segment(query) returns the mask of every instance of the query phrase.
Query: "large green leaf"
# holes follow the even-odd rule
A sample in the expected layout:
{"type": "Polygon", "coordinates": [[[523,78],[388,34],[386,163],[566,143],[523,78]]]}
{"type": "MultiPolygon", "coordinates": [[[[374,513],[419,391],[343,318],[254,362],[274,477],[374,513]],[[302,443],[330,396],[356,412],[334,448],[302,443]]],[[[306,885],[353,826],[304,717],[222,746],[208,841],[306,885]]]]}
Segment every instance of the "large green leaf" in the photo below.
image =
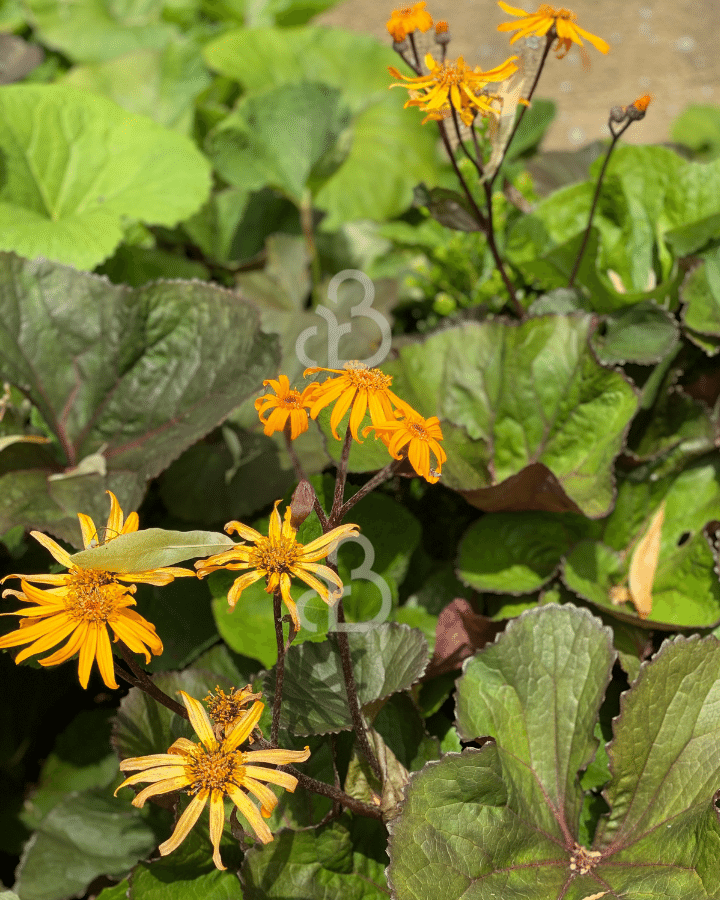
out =
{"type": "Polygon", "coordinates": [[[419,181],[435,181],[438,168],[434,152],[435,139],[430,130],[421,130],[416,119],[403,108],[402,99],[389,91],[388,66],[398,64],[392,50],[369,37],[340,30],[308,26],[283,30],[258,28],[228,32],[206,46],[204,52],[209,66],[227,77],[238,80],[247,92],[258,93],[272,88],[287,89],[289,85],[307,82],[323,83],[342,92],[342,99],[354,115],[353,143],[346,161],[318,192],[315,205],[328,212],[323,228],[336,228],[344,222],[362,218],[387,219],[403,211],[412,202],[412,189],[419,181]]]}
{"type": "Polygon", "coordinates": [[[123,227],[129,220],[172,227],[197,210],[207,198],[210,187],[210,166],[191,140],[142,117],[127,112],[109,100],[65,85],[16,85],[0,87],[0,149],[4,164],[4,178],[0,194],[0,248],[31,258],[43,257],[90,270],[112,253],[123,237],[123,227]]]}
{"type": "Polygon", "coordinates": [[[613,501],[612,461],[623,446],[624,433],[637,407],[636,393],[622,374],[599,367],[587,342],[592,325],[590,316],[580,315],[540,317],[516,324],[502,320],[458,325],[399,348],[399,357],[382,368],[394,377],[393,390],[424,416],[439,416],[448,457],[442,471],[443,482],[481,508],[580,510],[591,518],[606,515],[613,501]],[[522,479],[542,469],[543,474],[533,493],[522,479]]]}
{"type": "Polygon", "coordinates": [[[275,835],[274,841],[263,847],[254,847],[246,854],[242,870],[244,900],[326,900],[331,897],[346,900],[385,900],[388,894],[385,878],[384,830],[377,820],[343,817],[339,820],[315,830],[296,832],[284,829],[275,835]]]}
{"type": "Polygon", "coordinates": [[[238,81],[247,92],[258,93],[272,88],[307,82],[324,83],[341,91],[355,114],[384,97],[391,79],[387,72],[387,66],[396,64],[396,55],[372,37],[338,29],[308,26],[283,30],[258,27],[227,32],[205,46],[204,55],[209,66],[220,74],[238,81]],[[353,65],[348,65],[348,59],[353,59],[353,65]]]}
{"type": "Polygon", "coordinates": [[[535,591],[547,583],[556,571],[562,557],[586,530],[586,521],[579,516],[532,512],[517,513],[497,513],[486,515],[471,525],[463,537],[458,551],[457,570],[461,581],[479,591],[506,592],[518,595],[535,591]]]}
{"type": "Polygon", "coordinates": [[[148,479],[157,475],[184,449],[211,430],[273,371],[276,363],[275,339],[261,332],[256,312],[243,301],[219,288],[197,282],[161,282],[135,290],[109,284],[106,280],[45,262],[31,263],[8,256],[0,257],[0,377],[21,389],[37,410],[57,449],[53,453],[36,445],[14,445],[3,451],[0,498],[0,532],[16,524],[46,529],[80,547],[76,512],[90,513],[97,523],[107,517],[106,487],[114,491],[126,512],[140,504],[148,479]],[[11,456],[17,447],[27,448],[28,464],[11,456]]]}
{"type": "Polygon", "coordinates": [[[700,344],[708,355],[715,355],[718,351],[717,340],[720,336],[720,249],[716,249],[707,253],[703,262],[691,272],[681,288],[681,297],[685,304],[682,317],[684,325],[690,332],[689,336],[694,340],[709,338],[714,342],[709,346],[700,344]]]}
{"type": "Polygon", "coordinates": [[[620,487],[615,508],[605,522],[602,537],[597,541],[580,541],[568,554],[563,567],[563,580],[570,589],[613,615],[640,624],[640,620],[631,604],[615,605],[610,598],[611,589],[626,582],[633,549],[646,532],[661,503],[665,501],[665,514],[661,534],[659,558],[652,586],[652,609],[645,623],[647,627],[658,626],[668,629],[682,627],[709,627],[720,621],[720,583],[716,574],[714,552],[704,531],[709,522],[720,519],[720,462],[710,456],[695,462],[680,474],[638,482],[628,478],[620,487]]]}
{"type": "Polygon", "coordinates": [[[349,116],[340,106],[340,91],[318,83],[302,83],[283,86],[247,96],[221,124],[207,143],[209,153],[220,175],[229,183],[239,188],[253,190],[269,186],[281,191],[298,206],[305,202],[306,195],[316,189],[315,182],[322,183],[343,161],[345,154],[341,145],[341,137],[349,123],[349,116]]]}
{"type": "Polygon", "coordinates": [[[186,134],[191,133],[194,117],[194,99],[211,81],[196,43],[177,41],[169,44],[162,49],[147,49],[125,54],[109,61],[73,67],[62,79],[61,83],[105,96],[130,112],[149,117],[160,124],[186,134]]]}
{"type": "MultiPolygon", "coordinates": [[[[598,744],[596,724],[605,687],[609,684],[614,656],[607,629],[583,609],[549,606],[522,615],[492,644],[467,663],[457,688],[458,727],[463,738],[492,736],[494,743],[445,757],[412,776],[399,817],[391,823],[389,879],[395,900],[490,900],[499,896],[557,900],[586,900],[610,896],[638,900],[648,896],[700,900],[716,897],[720,822],[713,800],[720,780],[720,757],[715,750],[720,730],[720,643],[713,637],[667,642],[653,661],[644,664],[635,685],[621,697],[620,714],[613,721],[614,738],[608,749],[612,778],[605,792],[612,812],[601,822],[590,848],[580,845],[582,791],[578,775],[592,760],[598,744]]],[[[608,775],[598,770],[598,784],[608,775]]]]}
{"type": "MultiPolygon", "coordinates": [[[[689,163],[668,148],[658,147],[623,146],[615,151],[607,170],[593,224],[601,234],[601,270],[612,269],[619,274],[627,290],[645,291],[650,278],[660,275],[662,281],[671,274],[672,260],[665,243],[665,238],[677,255],[687,255],[700,249],[709,241],[720,236],[720,163],[689,163]]],[[[559,190],[538,204],[531,214],[518,221],[511,231],[508,248],[510,258],[518,264],[546,254],[554,247],[581,233],[586,228],[594,187],[592,181],[559,190]]],[[[593,179],[597,178],[602,161],[598,159],[591,168],[593,179]]]]}
{"type": "MultiPolygon", "coordinates": [[[[346,730],[352,727],[340,655],[335,636],[321,643],[307,642],[290,648],[286,654],[281,724],[295,734],[321,734],[346,730]]],[[[363,705],[409,688],[423,673],[427,664],[427,642],[419,630],[394,623],[386,623],[365,631],[348,634],[359,701],[363,705]]],[[[273,697],[275,688],[275,669],[264,680],[264,693],[273,697]]]]}
{"type": "Polygon", "coordinates": [[[92,62],[108,60],[140,49],[160,49],[179,36],[174,26],[162,20],[164,0],[81,0],[79,2],[59,4],[53,0],[29,0],[28,5],[32,20],[44,44],[62,52],[72,60],[80,62],[92,62]]]}
{"type": "MultiPolygon", "coordinates": [[[[657,656],[643,667],[632,689],[622,697],[621,713],[614,727],[614,738],[608,748],[612,777],[604,793],[611,808],[610,816],[600,822],[595,842],[598,849],[618,863],[656,862],[678,868],[674,876],[680,883],[683,868],[694,868],[709,892],[717,889],[720,832],[718,812],[713,802],[720,783],[720,755],[717,748],[720,735],[720,641],[711,636],[702,640],[696,635],[686,639],[681,636],[665,642],[657,656]]],[[[622,877],[609,882],[622,888],[622,877]]]]}
{"type": "Polygon", "coordinates": [[[610,629],[603,628],[589,612],[568,606],[550,605],[526,612],[510,623],[502,636],[466,663],[457,685],[457,727],[462,740],[491,736],[496,740],[503,779],[508,793],[508,805],[521,819],[539,828],[545,836],[561,844],[576,829],[583,800],[576,773],[588,765],[598,748],[593,730],[615,657],[610,629]]]}
{"type": "Polygon", "coordinates": [[[25,847],[17,874],[16,886],[23,900],[64,900],[69,897],[82,895],[93,880],[99,876],[122,877],[141,859],[147,856],[157,844],[160,835],[167,827],[166,816],[152,806],[139,810],[114,798],[109,790],[93,789],[81,793],[68,795],[49,812],[25,847]]]}

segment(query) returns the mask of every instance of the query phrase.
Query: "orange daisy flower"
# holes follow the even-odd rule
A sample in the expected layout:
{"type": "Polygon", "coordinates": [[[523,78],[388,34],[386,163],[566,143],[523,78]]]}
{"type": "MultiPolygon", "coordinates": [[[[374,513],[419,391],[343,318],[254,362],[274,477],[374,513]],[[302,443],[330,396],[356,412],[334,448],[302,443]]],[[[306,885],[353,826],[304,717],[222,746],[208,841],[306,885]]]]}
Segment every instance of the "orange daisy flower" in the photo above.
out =
{"type": "Polygon", "coordinates": [[[151,782],[132,799],[132,805],[141,809],[148,798],[184,789],[193,798],[180,817],[170,838],[159,846],[160,855],[166,856],[182,844],[210,800],[210,835],[213,848],[213,862],[218,869],[224,869],[219,849],[225,819],[224,800],[227,796],[251,826],[259,840],[266,844],[274,839],[263,818],[269,818],[279,799],[263,782],[273,783],[293,792],[297,785],[297,777],[259,764],[266,763],[277,765],[306,761],[310,755],[309,746],[302,751],[271,749],[242,752],[237,749],[250,735],[264,710],[264,704],[257,701],[244,717],[237,722],[221,740],[217,739],[207,713],[199,701],[180,691],[193,728],[201,744],[179,737],[165,753],[125,759],[119,764],[122,772],[141,770],[123,781],[116,790],[142,782],[151,782]],[[260,812],[250,800],[247,791],[260,801],[260,812]]]}
{"type": "Polygon", "coordinates": [[[427,32],[433,25],[433,21],[430,15],[426,10],[426,2],[419,2],[411,6],[406,6],[393,11],[386,27],[396,43],[401,43],[408,35],[416,30],[427,32]]]}
{"type": "Polygon", "coordinates": [[[364,436],[374,427],[377,435],[386,445],[391,455],[397,460],[407,456],[416,473],[431,483],[435,483],[439,480],[442,464],[447,460],[447,455],[438,442],[443,439],[438,417],[425,419],[413,410],[408,410],[401,421],[388,421],[379,426],[367,426],[363,431],[364,436]],[[430,468],[430,449],[434,453],[437,467],[430,468]]]}
{"type": "Polygon", "coordinates": [[[317,386],[310,409],[310,417],[314,420],[323,408],[336,401],[330,421],[332,432],[335,439],[340,440],[336,430],[338,425],[349,408],[351,408],[350,425],[352,436],[359,443],[363,443],[358,436],[358,429],[369,407],[372,423],[378,425],[388,419],[394,419],[393,403],[401,411],[409,407],[391,391],[392,377],[384,374],[378,369],[368,367],[356,360],[345,364],[343,370],[312,367],[305,370],[304,376],[322,371],[335,373],[341,377],[328,379],[317,386]]]}
{"type": "Polygon", "coordinates": [[[455,62],[447,61],[439,63],[428,53],[425,58],[425,64],[429,71],[427,75],[412,77],[402,75],[397,69],[390,67],[389,71],[394,77],[403,79],[408,84],[394,83],[390,87],[404,87],[412,92],[404,107],[417,106],[429,114],[422,122],[446,116],[438,114],[451,105],[455,108],[466,125],[470,125],[478,112],[483,115],[498,114],[498,110],[493,104],[493,98],[482,93],[489,83],[501,82],[518,70],[513,61],[518,57],[511,57],[495,69],[484,71],[477,65],[473,70],[466,64],[463,57],[459,57],[455,62]]]}
{"type": "MultiPolygon", "coordinates": [[[[63,574],[31,575],[9,575],[2,579],[17,578],[21,580],[21,591],[6,589],[2,597],[11,595],[32,606],[5,615],[21,616],[19,629],[0,638],[0,649],[28,644],[15,658],[17,664],[68,639],[67,643],[54,653],[38,662],[44,666],[53,666],[66,661],[79,652],[79,681],[87,689],[92,662],[96,659],[104,684],[117,690],[108,627],[113,631],[116,640],[122,640],[132,652],[145,654],[146,663],[150,662],[151,654],[160,655],[164,647],[153,625],[128,607],[137,605],[132,596],[137,586],[120,582],[141,582],[164,586],[178,577],[194,577],[194,571],[176,567],[163,567],[143,572],[117,573],[76,566],[67,552],[53,540],[40,532],[32,531],[32,536],[48,549],[57,562],[70,570],[63,574]],[[36,588],[33,583],[50,585],[49,589],[36,588]]],[[[115,495],[107,490],[111,500],[111,511],[104,534],[101,539],[91,517],[78,513],[85,549],[107,542],[119,535],[137,531],[139,522],[135,511],[124,521],[123,514],[115,495]]]]}
{"type": "Polygon", "coordinates": [[[291,578],[299,578],[318,593],[326,603],[330,604],[342,596],[344,588],[337,574],[327,566],[318,565],[317,561],[328,555],[343,537],[358,535],[357,525],[341,525],[304,546],[296,541],[297,530],[291,524],[292,509],[288,505],[282,524],[277,508],[281,501],[277,500],[270,518],[268,537],[261,535],[254,529],[236,521],[228,523],[224,529],[229,533],[236,532],[245,540],[254,543],[254,547],[238,545],[229,550],[195,563],[198,577],[202,578],[214,571],[221,569],[235,570],[244,569],[252,570],[236,579],[228,594],[229,606],[234,607],[242,593],[249,585],[265,577],[267,581],[266,592],[271,594],[279,587],[296,629],[301,629],[295,603],[290,594],[291,578]],[[316,574],[330,581],[336,587],[331,596],[316,574]]]}
{"type": "Polygon", "coordinates": [[[498,26],[498,31],[517,31],[510,41],[511,45],[520,38],[531,35],[544,36],[554,27],[557,37],[555,48],[558,58],[565,56],[573,42],[584,47],[581,35],[601,52],[605,54],[610,50],[609,45],[603,39],[588,32],[576,25],[577,16],[569,10],[563,8],[557,9],[549,5],[544,4],[539,7],[536,13],[530,14],[521,9],[510,6],[502,0],[498,0],[498,4],[505,13],[521,18],[521,22],[507,22],[498,26]]]}
{"type": "Polygon", "coordinates": [[[291,426],[291,439],[294,440],[309,428],[307,408],[317,387],[316,383],[309,384],[302,392],[290,388],[289,381],[287,375],[280,375],[278,381],[270,379],[263,381],[263,386],[271,385],[276,395],[267,394],[255,400],[254,404],[259,416],[260,420],[264,425],[264,434],[269,436],[278,431],[283,431],[289,418],[291,426]],[[273,409],[267,418],[263,419],[263,413],[273,409]]]}

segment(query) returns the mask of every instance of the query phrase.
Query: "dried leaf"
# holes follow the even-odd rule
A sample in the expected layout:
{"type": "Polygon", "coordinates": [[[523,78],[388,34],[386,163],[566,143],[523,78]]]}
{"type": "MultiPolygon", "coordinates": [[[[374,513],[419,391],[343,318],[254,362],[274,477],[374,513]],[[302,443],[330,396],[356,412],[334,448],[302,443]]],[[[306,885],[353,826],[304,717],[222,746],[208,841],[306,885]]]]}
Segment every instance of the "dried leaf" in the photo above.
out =
{"type": "Polygon", "coordinates": [[[660,541],[665,511],[665,502],[663,502],[655,514],[646,533],[639,541],[633,553],[629,571],[629,589],[632,601],[640,617],[647,618],[650,614],[652,607],[652,586],[657,566],[660,549],[660,541]]]}
{"type": "Polygon", "coordinates": [[[464,659],[473,655],[486,644],[493,641],[499,632],[503,630],[505,624],[493,622],[485,616],[476,613],[468,601],[463,598],[456,598],[441,611],[437,621],[435,651],[426,672],[426,679],[460,668],[464,659]]]}
{"type": "Polygon", "coordinates": [[[498,118],[491,117],[489,125],[489,137],[492,147],[491,156],[485,168],[483,180],[488,180],[494,176],[502,162],[514,127],[517,107],[520,100],[526,100],[531,89],[541,62],[544,40],[531,35],[523,43],[520,55],[518,72],[494,89],[493,85],[489,85],[489,91],[502,99],[502,111],[498,118]]]}

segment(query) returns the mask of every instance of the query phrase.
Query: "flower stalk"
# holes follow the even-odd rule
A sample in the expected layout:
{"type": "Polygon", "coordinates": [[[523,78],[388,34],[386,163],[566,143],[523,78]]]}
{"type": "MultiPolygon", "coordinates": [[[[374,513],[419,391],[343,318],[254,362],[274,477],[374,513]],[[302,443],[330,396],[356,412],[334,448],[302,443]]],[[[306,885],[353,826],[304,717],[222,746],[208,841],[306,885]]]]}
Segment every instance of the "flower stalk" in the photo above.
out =
{"type": "MultiPolygon", "coordinates": [[[[119,640],[118,645],[124,661],[132,673],[133,679],[132,684],[150,696],[162,705],[183,718],[188,719],[188,714],[186,708],[173,699],[159,688],[152,680],[146,671],[139,666],[124,643],[119,640]]],[[[126,680],[129,680],[123,670],[116,667],[116,671],[126,680]]]]}
{"type": "MultiPolygon", "coordinates": [[[[274,620],[278,657],[276,667],[276,673],[275,694],[273,702],[271,733],[271,747],[277,747],[282,699],[284,676],[284,664],[286,648],[284,641],[282,618],[282,595],[280,589],[276,588],[274,592],[273,603],[274,620]]],[[[289,644],[294,636],[291,625],[289,644]]]]}
{"type": "Polygon", "coordinates": [[[573,287],[588,244],[591,227],[608,165],[613,152],[620,138],[634,121],[638,121],[644,118],[647,109],[652,99],[650,95],[643,95],[627,107],[615,107],[611,110],[608,125],[612,138],[609,146],[599,175],[590,210],[587,224],[583,237],[568,283],[569,288],[573,287]],[[622,126],[617,131],[615,126],[622,126]]]}

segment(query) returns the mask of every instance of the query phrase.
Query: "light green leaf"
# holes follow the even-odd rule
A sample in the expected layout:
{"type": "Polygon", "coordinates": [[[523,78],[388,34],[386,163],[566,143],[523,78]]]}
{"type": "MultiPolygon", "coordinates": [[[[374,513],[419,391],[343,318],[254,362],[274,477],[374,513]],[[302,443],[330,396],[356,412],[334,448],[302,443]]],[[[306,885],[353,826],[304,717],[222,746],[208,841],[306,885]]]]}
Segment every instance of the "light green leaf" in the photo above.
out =
{"type": "Polygon", "coordinates": [[[222,177],[238,188],[252,191],[268,185],[281,191],[298,206],[304,203],[306,194],[316,189],[315,181],[323,182],[344,160],[341,136],[349,125],[349,114],[341,109],[341,92],[322,84],[309,82],[288,85],[245,97],[209,138],[208,151],[222,177]]]}
{"type": "Polygon", "coordinates": [[[69,4],[59,4],[51,0],[29,0],[28,5],[32,20],[44,44],[63,53],[71,59],[80,62],[92,62],[108,60],[141,49],[159,49],[179,37],[177,28],[162,20],[163,0],[82,0],[69,4]]]}
{"type": "Polygon", "coordinates": [[[674,142],[688,147],[705,158],[711,159],[720,156],[720,108],[707,104],[691,104],[676,118],[671,127],[671,137],[674,142]]]}
{"type": "Polygon", "coordinates": [[[227,77],[238,81],[247,92],[255,93],[305,82],[323,83],[341,91],[355,114],[385,96],[391,79],[386,66],[396,64],[396,55],[372,37],[338,29],[309,26],[286,30],[258,27],[227,32],[205,46],[204,55],[210,68],[227,77]],[[348,59],[353,59],[353,65],[348,66],[348,59]]]}
{"type": "Polygon", "coordinates": [[[356,117],[353,126],[353,143],[346,161],[318,192],[314,203],[328,213],[322,224],[323,229],[335,229],[344,222],[356,219],[387,219],[402,212],[412,202],[412,189],[419,181],[435,181],[439,170],[434,151],[435,138],[430,130],[420,128],[418,121],[403,108],[402,98],[388,91],[391,79],[387,71],[388,66],[397,64],[395,53],[370,37],[340,30],[308,26],[285,30],[257,28],[228,32],[206,46],[204,52],[209,66],[227,77],[238,80],[247,92],[256,93],[308,81],[323,83],[342,92],[342,99],[356,117]]]}
{"type": "Polygon", "coordinates": [[[63,85],[16,85],[0,87],[0,151],[4,156],[5,176],[0,195],[0,248],[31,258],[40,256],[90,270],[109,256],[121,241],[126,220],[173,226],[196,211],[207,198],[210,187],[210,166],[190,140],[143,117],[132,115],[107,99],[63,85]]]}
{"type": "Polygon", "coordinates": [[[194,98],[211,83],[196,43],[175,41],[160,49],[145,49],[126,54],[108,61],[73,67],[59,82],[79,89],[100,94],[132,113],[149,117],[159,124],[187,135],[191,132],[194,116],[194,98]]]}
{"type": "Polygon", "coordinates": [[[122,534],[72,556],[73,564],[85,568],[121,573],[144,572],[166,566],[173,566],[180,562],[221,553],[236,544],[227,534],[200,531],[182,532],[149,527],[140,531],[122,534]]]}

